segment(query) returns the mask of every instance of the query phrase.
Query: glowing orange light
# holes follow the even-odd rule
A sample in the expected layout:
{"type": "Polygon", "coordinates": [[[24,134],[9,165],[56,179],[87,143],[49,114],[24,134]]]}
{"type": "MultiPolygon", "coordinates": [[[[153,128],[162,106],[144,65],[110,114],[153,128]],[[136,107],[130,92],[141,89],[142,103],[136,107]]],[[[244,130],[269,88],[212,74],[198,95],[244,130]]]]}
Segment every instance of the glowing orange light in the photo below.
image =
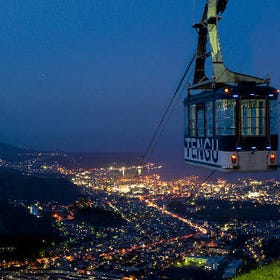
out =
{"type": "Polygon", "coordinates": [[[234,165],[235,163],[236,165],[237,161],[238,158],[236,154],[232,154],[231,156],[231,160],[234,165]]]}
{"type": "Polygon", "coordinates": [[[276,159],[276,155],[274,154],[270,154],[269,159],[270,157],[270,162],[273,163],[274,163],[276,159]]]}
{"type": "Polygon", "coordinates": [[[225,93],[229,93],[230,90],[227,88],[225,88],[224,91],[225,93]]]}
{"type": "Polygon", "coordinates": [[[74,259],[73,256],[66,256],[66,258],[65,256],[66,260],[70,261],[71,263],[74,259]]]}
{"type": "Polygon", "coordinates": [[[55,219],[57,220],[55,221],[60,221],[64,219],[59,215],[60,214],[55,213],[51,216],[55,219]]]}

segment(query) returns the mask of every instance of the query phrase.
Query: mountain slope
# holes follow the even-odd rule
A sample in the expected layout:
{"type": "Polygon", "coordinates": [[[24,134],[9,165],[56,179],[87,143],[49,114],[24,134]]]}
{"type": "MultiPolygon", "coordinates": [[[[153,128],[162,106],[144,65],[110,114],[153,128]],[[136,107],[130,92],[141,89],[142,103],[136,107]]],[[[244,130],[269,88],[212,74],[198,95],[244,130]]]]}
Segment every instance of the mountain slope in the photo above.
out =
{"type": "Polygon", "coordinates": [[[25,200],[30,201],[37,200],[42,202],[46,202],[54,200],[64,204],[70,203],[77,199],[80,195],[80,191],[75,185],[68,181],[63,179],[49,178],[42,178],[30,176],[25,176],[15,171],[4,168],[0,168],[0,200],[4,201],[13,200],[25,200]]]}
{"type": "Polygon", "coordinates": [[[280,261],[277,261],[273,263],[272,264],[260,267],[257,269],[245,274],[234,279],[239,280],[276,280],[280,279],[280,261]]]}

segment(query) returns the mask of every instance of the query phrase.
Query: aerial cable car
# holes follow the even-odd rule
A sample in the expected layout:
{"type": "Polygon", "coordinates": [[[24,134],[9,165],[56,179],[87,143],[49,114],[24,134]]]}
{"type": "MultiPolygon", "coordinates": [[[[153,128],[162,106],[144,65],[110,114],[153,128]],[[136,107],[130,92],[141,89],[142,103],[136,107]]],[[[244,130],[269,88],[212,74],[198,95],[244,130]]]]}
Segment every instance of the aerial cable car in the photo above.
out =
{"type": "Polygon", "coordinates": [[[193,164],[223,171],[260,171],[276,169],[278,164],[278,120],[277,99],[279,91],[269,86],[270,78],[263,79],[231,71],[226,68],[223,61],[217,27],[222,14],[226,8],[228,0],[208,0],[205,5],[201,22],[192,26],[198,30],[198,41],[195,62],[195,68],[193,82],[188,88],[188,94],[184,101],[185,125],[184,130],[184,157],[186,162],[193,164]],[[210,55],[213,67],[213,75],[210,80],[205,73],[205,61],[210,55]],[[208,36],[211,52],[206,53],[207,38],[208,36]]]}

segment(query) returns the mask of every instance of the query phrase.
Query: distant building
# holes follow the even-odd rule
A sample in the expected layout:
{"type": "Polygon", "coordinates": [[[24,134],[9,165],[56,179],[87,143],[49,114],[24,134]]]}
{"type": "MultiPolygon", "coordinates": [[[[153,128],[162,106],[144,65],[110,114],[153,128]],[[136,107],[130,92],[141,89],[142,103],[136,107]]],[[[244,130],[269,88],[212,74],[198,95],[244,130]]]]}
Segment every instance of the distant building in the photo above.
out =
{"type": "Polygon", "coordinates": [[[33,204],[30,206],[29,212],[30,210],[30,214],[31,214],[37,217],[38,218],[40,218],[41,217],[40,212],[38,206],[37,206],[33,204]]]}
{"type": "Polygon", "coordinates": [[[212,256],[214,257],[210,257],[207,261],[205,267],[206,270],[213,271],[214,269],[214,271],[219,269],[221,265],[225,263],[226,258],[223,256],[212,256]]]}
{"type": "Polygon", "coordinates": [[[226,248],[217,248],[211,247],[207,249],[209,250],[208,251],[213,253],[222,254],[220,255],[225,255],[229,254],[230,250],[226,248]]]}
{"type": "Polygon", "coordinates": [[[113,191],[121,193],[127,193],[131,191],[131,186],[128,184],[114,184],[113,191]]]}

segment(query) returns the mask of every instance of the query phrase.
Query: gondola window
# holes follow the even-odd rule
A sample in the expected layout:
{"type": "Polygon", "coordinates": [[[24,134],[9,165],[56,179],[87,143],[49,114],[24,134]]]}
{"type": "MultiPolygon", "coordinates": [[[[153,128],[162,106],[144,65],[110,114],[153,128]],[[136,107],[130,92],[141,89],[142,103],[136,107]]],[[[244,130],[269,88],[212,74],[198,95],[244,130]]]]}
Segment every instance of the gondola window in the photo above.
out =
{"type": "Polygon", "coordinates": [[[276,135],[278,132],[278,125],[277,127],[278,119],[278,114],[277,101],[275,98],[274,100],[270,100],[270,130],[270,134],[272,134],[276,135]]]}
{"type": "Polygon", "coordinates": [[[189,112],[188,108],[190,107],[186,106],[185,106],[184,110],[184,114],[185,122],[184,121],[185,125],[185,134],[189,134],[189,112]]]}
{"type": "Polygon", "coordinates": [[[263,99],[243,99],[245,100],[241,100],[241,132],[242,136],[264,136],[265,134],[265,100],[263,99]]]}
{"type": "Polygon", "coordinates": [[[236,102],[235,100],[227,99],[222,99],[220,100],[216,100],[215,104],[216,118],[216,134],[219,135],[235,135],[236,133],[236,102]]]}
{"type": "Polygon", "coordinates": [[[190,106],[190,135],[195,137],[196,135],[196,106],[195,104],[190,106]]]}
{"type": "Polygon", "coordinates": [[[208,137],[212,137],[213,135],[213,102],[207,102],[206,105],[206,134],[208,137]]]}
{"type": "Polygon", "coordinates": [[[198,137],[204,137],[205,135],[205,106],[202,102],[201,104],[197,104],[197,127],[198,137]]]}

